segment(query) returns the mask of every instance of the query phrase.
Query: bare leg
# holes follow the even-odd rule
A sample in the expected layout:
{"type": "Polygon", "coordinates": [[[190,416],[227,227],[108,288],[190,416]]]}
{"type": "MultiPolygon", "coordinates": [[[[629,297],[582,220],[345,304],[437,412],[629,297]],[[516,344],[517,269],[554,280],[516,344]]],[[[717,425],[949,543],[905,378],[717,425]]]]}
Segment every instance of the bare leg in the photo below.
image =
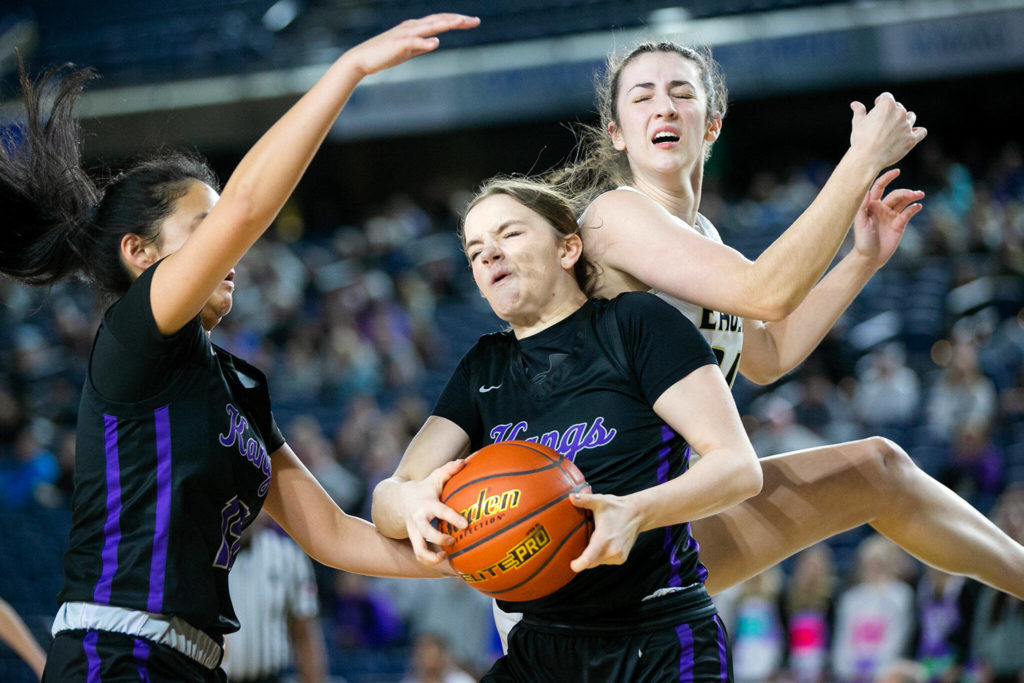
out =
{"type": "Polygon", "coordinates": [[[699,543],[701,560],[709,569],[708,589],[712,594],[743,581],[808,546],[846,530],[867,523],[921,561],[949,573],[966,575],[1024,600],[1024,549],[960,497],[918,468],[904,450],[886,438],[876,437],[761,459],[765,485],[757,496],[713,517],[693,522],[691,531],[699,543]]]}

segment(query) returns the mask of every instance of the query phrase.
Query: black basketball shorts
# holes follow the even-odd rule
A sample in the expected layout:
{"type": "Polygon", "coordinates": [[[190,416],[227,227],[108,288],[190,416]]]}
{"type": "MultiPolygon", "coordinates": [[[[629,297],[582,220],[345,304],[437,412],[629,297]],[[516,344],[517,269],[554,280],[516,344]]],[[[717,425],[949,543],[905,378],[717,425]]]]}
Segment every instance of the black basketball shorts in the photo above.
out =
{"type": "Polygon", "coordinates": [[[169,647],[128,635],[103,631],[61,631],[54,639],[49,649],[43,680],[47,683],[73,682],[78,683],[139,683],[179,683],[184,681],[194,683],[224,683],[227,679],[222,669],[211,670],[169,647]]]}
{"type": "Polygon", "coordinates": [[[581,683],[704,683],[733,681],[732,662],[725,629],[717,614],[690,622],[649,631],[598,631],[547,626],[534,623],[519,623],[510,631],[508,655],[499,659],[483,679],[481,683],[565,683],[569,681],[581,683]]]}

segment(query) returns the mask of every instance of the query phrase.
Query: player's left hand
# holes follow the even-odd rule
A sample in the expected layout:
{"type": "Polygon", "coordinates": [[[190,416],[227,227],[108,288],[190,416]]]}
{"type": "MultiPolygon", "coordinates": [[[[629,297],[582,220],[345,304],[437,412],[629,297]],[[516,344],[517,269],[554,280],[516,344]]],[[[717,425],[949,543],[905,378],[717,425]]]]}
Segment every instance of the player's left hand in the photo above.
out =
{"type": "Polygon", "coordinates": [[[640,529],[640,519],[631,506],[627,498],[610,495],[580,492],[570,496],[570,500],[575,506],[589,510],[593,513],[595,527],[588,545],[580,556],[571,562],[570,567],[576,572],[602,565],[619,565],[625,562],[635,542],[640,529]]]}
{"type": "Polygon", "coordinates": [[[875,270],[883,267],[898,247],[908,223],[923,207],[918,201],[924,197],[924,192],[904,189],[896,189],[884,195],[886,188],[900,173],[899,169],[891,169],[876,180],[865,197],[856,215],[854,223],[855,251],[867,260],[875,270]]]}

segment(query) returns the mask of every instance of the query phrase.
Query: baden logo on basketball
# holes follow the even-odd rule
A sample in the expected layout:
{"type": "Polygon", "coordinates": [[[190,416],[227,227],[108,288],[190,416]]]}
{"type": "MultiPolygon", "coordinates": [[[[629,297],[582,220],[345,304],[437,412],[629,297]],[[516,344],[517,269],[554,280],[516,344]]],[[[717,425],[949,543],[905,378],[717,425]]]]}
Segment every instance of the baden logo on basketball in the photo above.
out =
{"type": "Polygon", "coordinates": [[[469,524],[460,531],[440,520],[438,528],[455,539],[447,549],[451,565],[467,583],[486,595],[510,601],[524,601],[540,598],[567,584],[576,575],[568,565],[586,547],[593,524],[589,511],[572,505],[570,495],[589,489],[581,472],[573,463],[549,447],[524,441],[505,441],[486,446],[469,457],[462,468],[446,482],[441,493],[441,501],[461,514],[469,524]]]}

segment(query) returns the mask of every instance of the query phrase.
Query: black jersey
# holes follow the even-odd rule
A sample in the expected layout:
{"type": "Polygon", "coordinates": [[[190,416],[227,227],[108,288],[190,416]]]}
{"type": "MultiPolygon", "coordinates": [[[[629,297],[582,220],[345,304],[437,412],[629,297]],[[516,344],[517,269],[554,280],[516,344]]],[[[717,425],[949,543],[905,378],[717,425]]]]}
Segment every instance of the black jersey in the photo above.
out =
{"type": "MultiPolygon", "coordinates": [[[[699,367],[715,363],[715,355],[695,327],[669,305],[649,293],[625,293],[612,300],[591,300],[567,319],[520,341],[509,331],[486,335],[463,357],[432,413],[457,423],[470,437],[473,451],[493,442],[518,439],[545,443],[576,463],[595,493],[626,495],[664,483],[682,474],[688,466],[689,449],[685,441],[659,418],[651,407],[666,389],[699,367]]],[[[669,612],[692,614],[695,596],[684,588],[696,585],[701,594],[706,571],[698,561],[696,544],[686,523],[640,533],[625,565],[590,568],[554,594],[535,601],[510,603],[499,601],[501,608],[559,621],[600,621],[603,617],[620,624],[669,612]]],[[[702,610],[710,607],[708,599],[699,605],[702,610]]]]}
{"type": "Polygon", "coordinates": [[[94,602],[180,617],[214,635],[239,628],[229,596],[227,575],[238,549],[241,531],[258,514],[270,484],[270,454],[285,443],[274,421],[264,374],[210,342],[197,317],[168,338],[158,332],[150,303],[150,284],[157,264],[140,275],[125,295],[106,311],[94,341],[79,412],[70,546],[64,560],[64,586],[58,601],[94,602]]]}

